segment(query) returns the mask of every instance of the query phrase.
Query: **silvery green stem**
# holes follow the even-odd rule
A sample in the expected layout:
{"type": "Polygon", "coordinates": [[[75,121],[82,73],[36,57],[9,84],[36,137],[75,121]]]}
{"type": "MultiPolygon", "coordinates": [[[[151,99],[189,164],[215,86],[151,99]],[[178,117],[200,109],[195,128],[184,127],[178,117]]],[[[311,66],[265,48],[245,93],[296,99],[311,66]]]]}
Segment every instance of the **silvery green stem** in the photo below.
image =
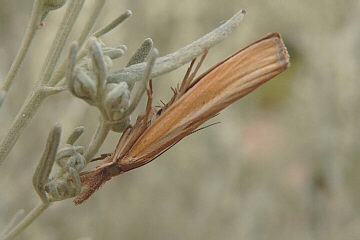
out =
{"type": "Polygon", "coordinates": [[[94,157],[100,148],[104,141],[111,128],[111,125],[104,123],[106,122],[102,119],[98,120],[100,121],[95,133],[92,138],[90,143],[84,154],[84,157],[87,163],[94,157]]]}
{"type": "Polygon", "coordinates": [[[0,142],[0,165],[1,165],[25,128],[37,111],[41,103],[48,95],[46,92],[40,89],[49,81],[65,43],[77,17],[85,0],[72,0],[68,7],[65,15],[56,36],[53,46],[50,51],[46,60],[39,80],[30,96],[29,96],[19,112],[5,136],[0,142]]]}
{"type": "MultiPolygon", "coordinates": [[[[237,13],[230,19],[216,29],[197,40],[175,52],[159,58],[156,61],[150,78],[154,78],[163,74],[174,70],[189,62],[198,56],[203,54],[204,50],[212,47],[228,37],[239,24],[242,20],[245,14],[245,10],[242,10],[237,13]]],[[[108,82],[118,82],[123,81],[133,83],[142,79],[144,71],[146,67],[146,63],[140,63],[122,69],[111,73],[108,78],[108,82]]]]}
{"type": "Polygon", "coordinates": [[[40,84],[44,84],[48,83],[53,73],[62,51],[76,20],[80,12],[85,0],[72,0],[69,5],[61,23],[60,22],[60,27],[56,35],[53,45],[45,61],[41,74],[39,81],[40,84]]]}
{"type": "Polygon", "coordinates": [[[96,0],[95,4],[96,4],[93,10],[89,17],[86,25],[82,32],[80,38],[79,36],[78,43],[80,47],[81,47],[87,38],[93,27],[101,12],[101,11],[103,8],[106,0],[96,0]]]}
{"type": "Polygon", "coordinates": [[[0,142],[0,166],[14,145],[15,145],[16,141],[37,111],[40,105],[47,95],[41,91],[34,91],[27,99],[25,103],[19,112],[16,117],[5,136],[0,142]]]}
{"type": "MultiPolygon", "coordinates": [[[[96,21],[102,10],[106,0],[98,0],[93,10],[93,12],[89,18],[89,19],[78,40],[77,39],[78,46],[81,50],[80,51],[81,56],[78,56],[78,59],[84,56],[86,51],[84,51],[83,45],[86,39],[89,35],[96,21]]],[[[49,83],[50,86],[54,86],[60,82],[64,77],[67,64],[66,58],[60,65],[50,80],[49,83]]]]}
{"type": "Polygon", "coordinates": [[[28,52],[30,45],[36,34],[39,26],[43,11],[42,10],[42,0],[35,0],[34,2],[30,20],[26,30],[25,34],[18,52],[15,58],[5,79],[0,88],[0,108],[4,101],[7,93],[8,92],[15,77],[18,71],[19,70],[27,52],[28,52]]]}
{"type": "Polygon", "coordinates": [[[35,220],[38,216],[42,214],[42,212],[46,210],[50,205],[50,203],[48,203],[40,202],[39,205],[29,212],[29,214],[18,224],[6,235],[2,238],[0,240],[9,240],[13,239],[20,233],[35,220]]]}

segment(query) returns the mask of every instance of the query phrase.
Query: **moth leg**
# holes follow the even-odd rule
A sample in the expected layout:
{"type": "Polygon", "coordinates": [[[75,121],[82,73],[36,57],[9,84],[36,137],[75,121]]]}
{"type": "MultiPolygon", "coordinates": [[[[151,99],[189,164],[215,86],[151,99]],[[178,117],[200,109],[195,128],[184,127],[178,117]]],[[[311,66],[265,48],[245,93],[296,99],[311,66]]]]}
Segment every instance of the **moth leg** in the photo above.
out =
{"type": "Polygon", "coordinates": [[[106,154],[101,154],[99,157],[91,159],[90,162],[99,161],[97,160],[102,160],[112,155],[112,153],[104,153],[106,154]]]}

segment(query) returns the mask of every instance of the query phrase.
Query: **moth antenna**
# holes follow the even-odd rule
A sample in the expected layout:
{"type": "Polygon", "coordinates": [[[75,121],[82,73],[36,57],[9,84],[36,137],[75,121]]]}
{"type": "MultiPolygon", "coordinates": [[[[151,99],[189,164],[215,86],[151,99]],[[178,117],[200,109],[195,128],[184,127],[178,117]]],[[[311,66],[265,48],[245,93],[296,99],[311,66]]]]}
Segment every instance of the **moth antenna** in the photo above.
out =
{"type": "Polygon", "coordinates": [[[151,112],[152,106],[152,96],[153,92],[152,83],[152,79],[150,79],[149,82],[149,86],[146,91],[147,91],[148,99],[146,107],[146,112],[144,122],[145,125],[147,125],[147,122],[149,118],[151,112]]]}
{"type": "Polygon", "coordinates": [[[222,122],[216,122],[211,124],[210,124],[203,127],[197,129],[191,132],[191,134],[195,133],[199,131],[207,128],[221,123],[222,122]]]}
{"type": "Polygon", "coordinates": [[[185,85],[184,88],[181,93],[184,94],[189,88],[192,84],[192,82],[198,72],[204,61],[208,53],[208,49],[205,49],[203,54],[195,69],[188,78],[184,84],[185,85]]]}
{"type": "Polygon", "coordinates": [[[194,71],[190,76],[189,79],[189,86],[191,82],[195,77],[197,73],[204,61],[208,53],[208,49],[206,49],[205,48],[204,53],[201,58],[194,71]]]}
{"type": "Polygon", "coordinates": [[[196,60],[196,58],[194,58],[191,62],[182,81],[180,88],[178,88],[180,93],[184,93],[185,92],[188,85],[188,82],[189,76],[191,72],[193,66],[196,60]]]}

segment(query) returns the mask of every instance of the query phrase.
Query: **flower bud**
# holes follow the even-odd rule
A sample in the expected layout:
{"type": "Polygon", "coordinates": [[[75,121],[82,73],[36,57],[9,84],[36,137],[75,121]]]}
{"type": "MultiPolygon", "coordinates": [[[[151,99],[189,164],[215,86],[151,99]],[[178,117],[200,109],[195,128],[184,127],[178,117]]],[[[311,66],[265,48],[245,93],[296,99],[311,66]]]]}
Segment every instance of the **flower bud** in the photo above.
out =
{"type": "Polygon", "coordinates": [[[74,94],[78,97],[83,99],[89,103],[90,104],[94,104],[93,100],[95,99],[96,93],[96,86],[94,82],[91,78],[84,70],[80,69],[79,68],[76,74],[75,79],[73,83],[74,94]]]}
{"type": "Polygon", "coordinates": [[[45,17],[46,18],[50,11],[55,10],[59,8],[60,8],[65,5],[66,1],[67,0],[43,0],[43,13],[41,17],[41,21],[44,21],[45,17]]]}
{"type": "Polygon", "coordinates": [[[105,98],[104,105],[109,117],[114,121],[118,120],[122,117],[122,113],[129,107],[130,103],[130,91],[129,91],[127,83],[123,82],[122,82],[118,84],[111,84],[112,88],[113,89],[109,90],[105,98]]]}

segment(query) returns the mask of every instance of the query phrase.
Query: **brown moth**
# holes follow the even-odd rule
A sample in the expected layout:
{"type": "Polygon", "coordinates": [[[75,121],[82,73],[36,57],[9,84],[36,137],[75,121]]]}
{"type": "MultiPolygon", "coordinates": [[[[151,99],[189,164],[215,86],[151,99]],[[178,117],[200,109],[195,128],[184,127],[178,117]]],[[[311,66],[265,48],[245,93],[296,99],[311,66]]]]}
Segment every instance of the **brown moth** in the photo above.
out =
{"type": "Polygon", "coordinates": [[[148,97],[146,112],[138,117],[135,124],[124,131],[113,153],[104,155],[99,159],[107,157],[101,164],[93,169],[80,174],[82,184],[87,187],[74,200],[75,204],[80,204],[90,197],[100,186],[113,177],[134,169],[150,162],[185,137],[198,130],[199,126],[216,115],[223,109],[282,72],[289,67],[289,55],[279,33],[272,33],[260,39],[225,59],[195,79],[195,75],[206,55],[206,51],[193,73],[190,75],[195,59],[191,64],[180,86],[173,90],[174,95],[168,103],[160,107],[152,107],[152,91],[151,82],[147,91],[148,97]]]}

